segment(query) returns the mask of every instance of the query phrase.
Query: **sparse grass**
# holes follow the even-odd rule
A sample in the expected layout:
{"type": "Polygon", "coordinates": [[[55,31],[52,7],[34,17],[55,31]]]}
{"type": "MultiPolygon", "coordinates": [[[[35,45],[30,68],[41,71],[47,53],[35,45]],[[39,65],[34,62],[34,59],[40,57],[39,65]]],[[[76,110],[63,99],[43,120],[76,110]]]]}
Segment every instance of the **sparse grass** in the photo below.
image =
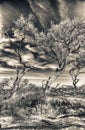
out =
{"type": "MultiPolygon", "coordinates": [[[[1,95],[0,95],[2,99],[0,99],[0,109],[1,109],[0,113],[0,117],[10,117],[10,115],[13,119],[11,125],[14,124],[18,124],[16,123],[22,124],[22,122],[27,125],[28,125],[30,121],[33,125],[33,122],[36,126],[36,123],[42,122],[43,118],[45,120],[49,120],[53,122],[53,120],[55,120],[57,121],[58,116],[61,122],[61,117],[66,119],[69,120],[69,117],[74,117],[76,121],[76,117],[80,119],[78,120],[82,120],[82,118],[85,118],[85,99],[84,95],[85,91],[84,85],[78,88],[74,96],[74,88],[71,86],[62,86],[59,88],[52,88],[49,92],[44,95],[41,87],[33,85],[34,84],[27,83],[23,85],[25,86],[21,86],[17,89],[16,93],[16,97],[8,99],[3,99],[8,95],[9,95],[11,90],[4,90],[3,87],[0,91],[1,95]],[[36,110],[35,106],[33,107],[31,107],[31,102],[32,104],[33,99],[37,99],[38,103],[36,104],[37,110],[36,110]],[[41,118],[38,117],[42,116],[41,117],[41,118]],[[33,118],[36,117],[36,119],[33,118]]],[[[47,124],[44,121],[45,125],[47,124]]],[[[85,122],[83,121],[82,121],[83,123],[85,122]]],[[[10,124],[8,125],[9,126],[10,126],[10,124]]]]}
{"type": "Polygon", "coordinates": [[[81,97],[85,95],[85,85],[80,86],[79,88],[75,90],[75,88],[74,87],[69,85],[70,86],[64,86],[66,85],[62,86],[58,88],[53,88],[49,91],[51,91],[51,95],[54,96],[62,96],[60,95],[65,96],[80,96],[81,97]]]}

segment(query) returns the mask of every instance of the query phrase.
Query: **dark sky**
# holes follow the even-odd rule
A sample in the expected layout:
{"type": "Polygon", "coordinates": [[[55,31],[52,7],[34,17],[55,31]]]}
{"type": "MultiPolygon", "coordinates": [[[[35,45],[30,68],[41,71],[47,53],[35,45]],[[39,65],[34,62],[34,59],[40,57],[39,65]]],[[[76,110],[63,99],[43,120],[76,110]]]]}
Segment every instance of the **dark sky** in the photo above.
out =
{"type": "Polygon", "coordinates": [[[73,18],[76,16],[83,17],[85,18],[85,0],[0,0],[0,15],[2,15],[3,19],[4,26],[6,25],[4,24],[10,25],[13,21],[15,19],[19,17],[21,13],[27,17],[27,16],[30,12],[34,14],[40,23],[43,28],[45,28],[49,27],[49,25],[50,21],[54,21],[53,20],[57,23],[58,23],[62,20],[60,19],[64,19],[68,17],[72,19],[73,18]]]}
{"type": "Polygon", "coordinates": [[[22,10],[23,12],[23,9],[26,13],[29,9],[30,11],[29,4],[26,0],[18,1],[20,0],[0,0],[0,4],[3,5],[6,3],[9,4],[14,7],[20,10],[21,11],[22,10]]]}
{"type": "Polygon", "coordinates": [[[8,26],[12,26],[10,25],[14,22],[12,21],[15,20],[22,14],[26,16],[26,18],[29,12],[30,12],[30,8],[28,2],[23,0],[24,1],[20,1],[20,2],[17,0],[0,0],[0,15],[1,19],[0,23],[2,21],[1,25],[2,24],[3,24],[4,28],[8,26]]]}

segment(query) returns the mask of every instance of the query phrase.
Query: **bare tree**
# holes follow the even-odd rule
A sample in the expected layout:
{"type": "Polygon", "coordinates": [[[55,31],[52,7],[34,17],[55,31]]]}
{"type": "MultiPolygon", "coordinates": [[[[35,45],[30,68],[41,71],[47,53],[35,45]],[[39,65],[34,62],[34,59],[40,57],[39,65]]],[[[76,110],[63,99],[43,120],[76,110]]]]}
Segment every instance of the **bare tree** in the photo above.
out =
{"type": "Polygon", "coordinates": [[[78,58],[76,58],[76,60],[71,64],[73,64],[71,70],[70,68],[69,74],[71,75],[73,83],[72,83],[76,91],[77,87],[77,85],[80,79],[79,78],[80,74],[84,74],[85,72],[85,52],[83,47],[82,51],[79,51],[78,58]]]}
{"type": "Polygon", "coordinates": [[[78,69],[74,67],[75,68],[72,68],[69,72],[70,76],[71,74],[72,79],[72,83],[75,89],[77,89],[77,84],[79,81],[79,77],[78,79],[79,73],[80,75],[79,69],[78,69]]]}

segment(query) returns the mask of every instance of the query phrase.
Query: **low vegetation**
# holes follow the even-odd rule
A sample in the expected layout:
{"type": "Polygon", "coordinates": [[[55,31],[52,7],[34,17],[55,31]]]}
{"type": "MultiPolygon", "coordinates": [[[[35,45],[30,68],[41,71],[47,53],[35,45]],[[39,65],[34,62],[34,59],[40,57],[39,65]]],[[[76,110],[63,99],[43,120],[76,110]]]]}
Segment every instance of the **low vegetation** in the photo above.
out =
{"type": "Polygon", "coordinates": [[[22,15],[14,22],[14,26],[11,30],[12,36],[15,40],[14,42],[10,36],[9,29],[4,33],[5,37],[10,41],[6,44],[2,43],[4,44],[0,50],[1,52],[0,56],[5,58],[0,60],[1,67],[8,67],[16,70],[16,74],[14,79],[10,79],[8,80],[4,79],[0,84],[0,119],[1,129],[16,129],[20,130],[23,129],[35,130],[33,129],[40,130],[72,130],[70,129],[77,130],[85,130],[85,84],[79,87],[77,86],[80,80],[79,76],[85,73],[85,34],[85,21],[77,19],[61,21],[61,23],[57,24],[51,23],[51,27],[45,32],[39,30],[36,26],[36,20],[34,16],[30,14],[27,19],[22,15]],[[37,70],[46,69],[47,66],[50,66],[50,64],[55,65],[55,68],[48,67],[47,69],[53,70],[54,74],[47,78],[49,79],[43,81],[41,86],[36,86],[35,84],[29,83],[28,79],[23,79],[24,75],[30,71],[37,70]],[[63,85],[59,86],[57,83],[56,87],[53,87],[52,84],[61,74],[67,70],[70,75],[72,80],[72,85],[67,86],[63,85]],[[9,85],[11,81],[11,86],[9,85]]]}
{"type": "Polygon", "coordinates": [[[85,128],[84,122],[85,120],[85,96],[84,98],[85,92],[85,85],[83,85],[78,89],[77,90],[75,94],[75,90],[73,86],[61,86],[58,88],[50,88],[50,90],[43,93],[43,88],[30,83],[29,82],[28,80],[23,80],[20,87],[17,89],[15,94],[14,97],[8,98],[9,99],[5,98],[11,93],[11,89],[7,90],[8,89],[1,88],[0,93],[1,93],[0,104],[0,123],[2,128],[16,129],[18,128],[19,130],[24,129],[26,129],[23,127],[28,127],[28,129],[37,129],[48,130],[46,129],[52,130],[59,129],[61,130],[64,126],[64,130],[67,128],[70,130],[70,127],[76,128],[73,130],[77,130],[79,128],[84,130],[85,128]],[[22,84],[23,82],[24,86],[22,84]],[[67,119],[67,123],[66,121],[67,119]],[[74,121],[75,119],[75,123],[74,121]]]}

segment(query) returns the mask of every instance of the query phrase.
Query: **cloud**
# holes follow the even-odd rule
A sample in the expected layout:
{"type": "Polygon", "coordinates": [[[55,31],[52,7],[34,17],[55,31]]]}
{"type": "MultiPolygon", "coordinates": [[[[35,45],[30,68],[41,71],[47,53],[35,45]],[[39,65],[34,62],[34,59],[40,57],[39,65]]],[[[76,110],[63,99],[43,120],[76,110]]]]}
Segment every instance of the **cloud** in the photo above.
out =
{"type": "MultiPolygon", "coordinates": [[[[20,54],[22,58],[22,62],[25,63],[26,66],[29,66],[29,64],[32,66],[34,66],[34,69],[32,70],[39,71],[50,71],[52,70],[57,66],[53,64],[55,64],[55,60],[54,62],[52,57],[51,59],[50,56],[48,55],[50,55],[48,51],[44,48],[44,50],[41,49],[41,51],[38,50],[38,48],[32,47],[28,44],[26,44],[22,46],[21,45],[20,54]]],[[[13,48],[19,47],[18,46],[18,41],[14,39],[10,39],[12,40],[12,43],[10,43],[10,41],[6,39],[6,40],[5,42],[5,38],[1,44],[0,42],[0,67],[3,68],[3,67],[6,68],[13,69],[17,66],[21,66],[21,64],[19,62],[19,58],[16,53],[16,52],[13,48]]]]}

